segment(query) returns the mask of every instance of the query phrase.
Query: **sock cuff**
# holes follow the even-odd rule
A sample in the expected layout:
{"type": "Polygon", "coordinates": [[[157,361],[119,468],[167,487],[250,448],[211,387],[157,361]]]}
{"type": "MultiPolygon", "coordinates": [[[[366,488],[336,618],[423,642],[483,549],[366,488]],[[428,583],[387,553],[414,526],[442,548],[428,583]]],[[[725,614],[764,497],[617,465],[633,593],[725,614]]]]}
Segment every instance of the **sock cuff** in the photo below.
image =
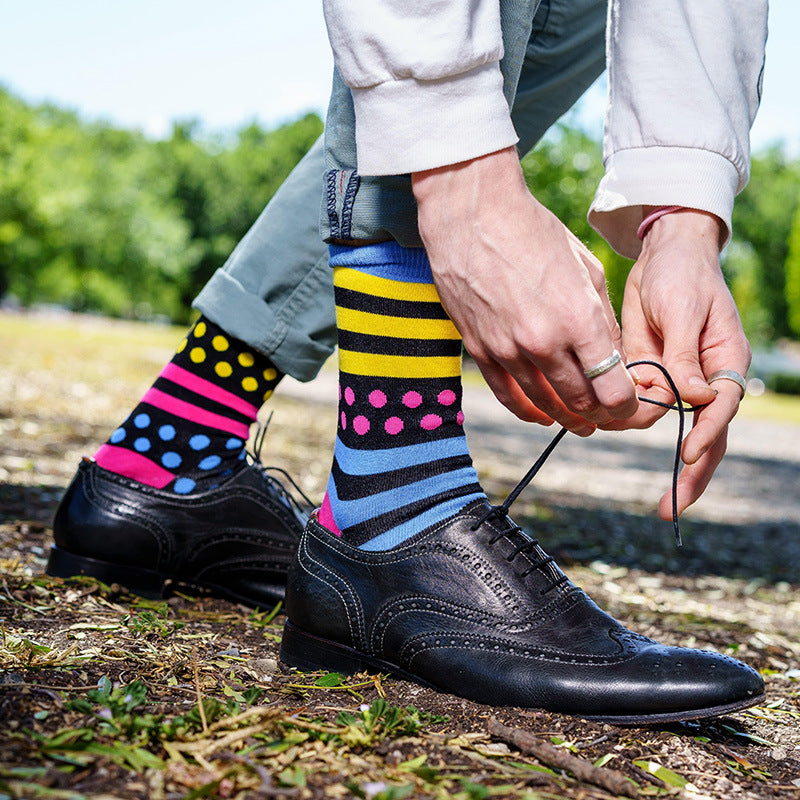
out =
{"type": "Polygon", "coordinates": [[[433,283],[433,278],[426,252],[421,248],[406,248],[393,241],[389,241],[357,247],[350,247],[338,245],[329,245],[329,263],[331,267],[347,267],[369,272],[375,276],[410,283],[433,283]]]}

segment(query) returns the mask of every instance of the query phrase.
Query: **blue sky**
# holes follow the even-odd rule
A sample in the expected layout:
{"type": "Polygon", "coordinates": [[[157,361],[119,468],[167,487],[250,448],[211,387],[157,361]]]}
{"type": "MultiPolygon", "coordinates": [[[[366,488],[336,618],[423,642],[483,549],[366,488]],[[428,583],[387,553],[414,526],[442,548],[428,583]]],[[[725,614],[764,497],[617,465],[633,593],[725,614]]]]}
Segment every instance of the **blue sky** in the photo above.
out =
{"type": "MultiPolygon", "coordinates": [[[[125,126],[138,127],[155,136],[167,134],[172,120],[197,117],[211,130],[227,130],[254,119],[270,127],[311,109],[323,113],[328,93],[331,62],[319,0],[135,0],[0,0],[0,83],[29,101],[49,100],[78,111],[86,118],[104,118],[125,126]]],[[[752,135],[755,148],[783,139],[794,153],[800,153],[800,95],[796,81],[799,61],[795,34],[800,28],[800,3],[795,0],[771,0],[764,96],[752,135]]],[[[599,132],[602,122],[603,93],[595,86],[581,108],[581,120],[599,132]]]]}

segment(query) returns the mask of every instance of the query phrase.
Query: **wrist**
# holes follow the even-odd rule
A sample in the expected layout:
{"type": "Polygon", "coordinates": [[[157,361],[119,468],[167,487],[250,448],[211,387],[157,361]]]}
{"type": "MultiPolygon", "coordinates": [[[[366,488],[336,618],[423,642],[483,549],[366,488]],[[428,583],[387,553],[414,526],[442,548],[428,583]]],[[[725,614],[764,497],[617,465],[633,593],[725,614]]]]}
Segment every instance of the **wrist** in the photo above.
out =
{"type": "Polygon", "coordinates": [[[518,188],[528,193],[517,152],[515,147],[509,147],[470,160],[412,173],[412,190],[419,206],[446,196],[450,203],[456,194],[466,197],[479,191],[485,202],[493,202],[493,193],[507,196],[508,192],[518,188]]]}
{"type": "Polygon", "coordinates": [[[699,244],[709,244],[718,255],[727,232],[727,228],[721,219],[712,213],[703,210],[677,206],[663,207],[643,206],[643,220],[639,229],[644,246],[655,246],[669,238],[690,236],[699,244]]]}

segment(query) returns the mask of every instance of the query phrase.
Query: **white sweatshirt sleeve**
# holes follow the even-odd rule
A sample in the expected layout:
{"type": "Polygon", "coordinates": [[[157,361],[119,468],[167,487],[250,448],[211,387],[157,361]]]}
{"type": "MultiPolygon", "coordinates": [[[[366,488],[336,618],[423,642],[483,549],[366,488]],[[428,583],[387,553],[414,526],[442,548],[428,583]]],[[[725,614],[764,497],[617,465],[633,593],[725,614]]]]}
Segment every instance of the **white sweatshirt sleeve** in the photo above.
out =
{"type": "Polygon", "coordinates": [[[729,238],[734,197],[748,182],[750,157],[749,132],[759,104],[767,27],[767,1],[759,0],[611,0],[607,36],[609,99],[603,144],[605,172],[589,212],[589,221],[619,253],[635,259],[642,248],[636,234],[644,205],[680,205],[717,214],[727,227],[726,243],[729,238]]]}
{"type": "Polygon", "coordinates": [[[324,11],[336,66],[354,98],[358,171],[364,175],[404,174],[468,160],[516,144],[517,138],[503,92],[503,80],[499,65],[503,50],[498,0],[324,0],[324,11]]]}

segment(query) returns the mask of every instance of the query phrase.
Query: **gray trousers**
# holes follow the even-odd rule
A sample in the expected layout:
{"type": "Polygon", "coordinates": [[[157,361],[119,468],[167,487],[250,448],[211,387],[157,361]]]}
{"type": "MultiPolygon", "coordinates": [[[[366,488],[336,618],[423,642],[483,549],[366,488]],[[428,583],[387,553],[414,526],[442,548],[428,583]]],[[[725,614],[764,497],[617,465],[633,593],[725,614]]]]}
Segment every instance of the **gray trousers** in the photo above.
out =
{"type": "MultiPolygon", "coordinates": [[[[313,379],[336,345],[335,305],[327,249],[323,241],[330,238],[377,239],[393,238],[405,246],[420,246],[409,176],[382,178],[359,178],[355,172],[354,119],[349,91],[336,73],[325,133],[298,164],[225,263],[212,277],[194,301],[195,307],[224,330],[270,358],[280,370],[303,382],[313,379]],[[325,181],[333,172],[340,176],[336,181],[325,181]],[[321,214],[320,190],[325,185],[321,214]]],[[[501,66],[521,154],[529,151],[556,120],[571,107],[605,67],[606,0],[500,0],[505,54],[501,66]]]]}

